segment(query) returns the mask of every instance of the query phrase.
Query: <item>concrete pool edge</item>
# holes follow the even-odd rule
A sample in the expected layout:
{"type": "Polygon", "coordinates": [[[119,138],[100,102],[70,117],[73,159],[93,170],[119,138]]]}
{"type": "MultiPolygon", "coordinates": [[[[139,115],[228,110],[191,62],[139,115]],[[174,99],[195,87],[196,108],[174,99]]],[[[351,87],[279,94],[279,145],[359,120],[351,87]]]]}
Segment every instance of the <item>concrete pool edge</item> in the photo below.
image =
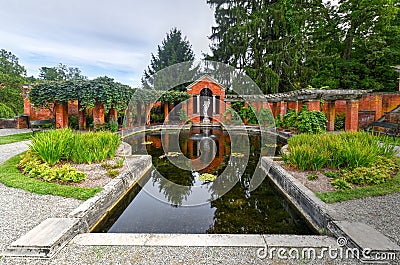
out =
{"type": "Polygon", "coordinates": [[[85,246],[155,246],[190,247],[263,247],[268,246],[297,247],[328,247],[336,244],[334,239],[328,236],[302,235],[275,235],[253,234],[154,234],[124,233],[84,233],[76,236],[70,243],[85,246]]]}
{"type": "Polygon", "coordinates": [[[302,184],[288,172],[283,168],[273,161],[272,157],[262,157],[261,165],[262,169],[266,172],[268,177],[273,181],[276,186],[286,197],[303,215],[316,228],[320,231],[339,240],[343,239],[347,248],[354,248],[359,249],[360,253],[366,249],[370,249],[372,254],[381,253],[387,251],[391,251],[400,256],[400,247],[374,228],[363,223],[355,222],[350,222],[343,220],[338,220],[333,217],[336,214],[310,190],[302,184]]]}

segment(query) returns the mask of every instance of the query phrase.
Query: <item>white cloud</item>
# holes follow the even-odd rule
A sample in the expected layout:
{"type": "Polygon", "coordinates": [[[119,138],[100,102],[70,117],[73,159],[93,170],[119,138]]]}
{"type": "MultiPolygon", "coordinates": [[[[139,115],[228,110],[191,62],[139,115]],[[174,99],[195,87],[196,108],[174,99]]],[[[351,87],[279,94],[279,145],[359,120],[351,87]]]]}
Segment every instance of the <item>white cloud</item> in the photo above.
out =
{"type": "Polygon", "coordinates": [[[145,1],[135,0],[72,0],[66,1],[44,0],[16,0],[12,1],[0,0],[0,47],[15,53],[26,67],[29,75],[36,75],[40,66],[53,66],[61,62],[68,65],[79,67],[83,73],[91,77],[108,74],[115,74],[117,80],[131,84],[137,85],[144,70],[149,63],[151,53],[155,53],[157,48],[169,30],[174,27],[181,29],[183,34],[187,36],[198,58],[202,52],[209,52],[209,42],[207,37],[211,34],[211,27],[214,23],[213,12],[204,0],[149,0],[145,1]]]}

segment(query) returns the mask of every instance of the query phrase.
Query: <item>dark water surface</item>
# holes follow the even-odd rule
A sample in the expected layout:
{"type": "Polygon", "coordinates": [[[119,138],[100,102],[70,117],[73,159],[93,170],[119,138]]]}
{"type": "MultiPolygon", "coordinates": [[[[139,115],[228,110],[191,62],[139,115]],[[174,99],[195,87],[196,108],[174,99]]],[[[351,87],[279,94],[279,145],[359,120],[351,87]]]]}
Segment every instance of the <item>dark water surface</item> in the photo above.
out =
{"type": "Polygon", "coordinates": [[[251,184],[252,178],[265,178],[263,170],[256,170],[258,161],[261,153],[273,152],[267,148],[275,148],[272,143],[261,144],[261,136],[253,133],[249,136],[243,134],[229,135],[221,130],[191,130],[191,131],[160,133],[133,136],[125,140],[133,146],[135,154],[139,151],[146,152],[152,156],[153,168],[142,180],[141,185],[134,188],[94,232],[127,233],[211,233],[244,234],[250,233],[281,234],[297,234],[301,235],[316,234],[309,227],[301,216],[282,196],[267,177],[256,189],[252,191],[251,184]],[[198,179],[202,173],[210,173],[219,177],[214,181],[208,183],[198,179]],[[231,154],[231,149],[233,141],[240,143],[231,154]],[[191,168],[190,170],[181,169],[180,162],[191,168]],[[178,167],[171,162],[178,161],[178,167]],[[143,142],[153,142],[146,146],[143,142]],[[162,149],[163,143],[167,153],[162,149]]]}

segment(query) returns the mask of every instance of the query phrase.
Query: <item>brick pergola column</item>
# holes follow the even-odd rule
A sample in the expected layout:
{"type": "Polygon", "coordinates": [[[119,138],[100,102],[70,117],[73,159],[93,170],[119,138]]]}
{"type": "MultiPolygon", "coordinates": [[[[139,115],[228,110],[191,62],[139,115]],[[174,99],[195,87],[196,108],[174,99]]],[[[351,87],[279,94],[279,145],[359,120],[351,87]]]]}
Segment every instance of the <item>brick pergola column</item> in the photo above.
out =
{"type": "MultiPolygon", "coordinates": [[[[224,118],[224,122],[226,122],[230,121],[232,117],[230,112],[229,112],[225,115],[227,116],[222,118],[224,118]]],[[[231,107],[231,102],[227,101],[225,103],[225,111],[231,107]]]]}
{"type": "Polygon", "coordinates": [[[348,131],[358,131],[358,117],[359,105],[359,101],[357,100],[347,100],[346,103],[346,111],[345,126],[345,130],[348,131]]]}
{"type": "Polygon", "coordinates": [[[335,101],[328,101],[327,104],[327,121],[328,119],[327,127],[327,131],[334,131],[335,125],[335,111],[336,113],[335,105],[335,101]]]}
{"type": "Polygon", "coordinates": [[[298,101],[296,101],[295,104],[295,112],[298,113],[302,108],[302,102],[298,101]]]}
{"type": "Polygon", "coordinates": [[[153,108],[154,104],[155,103],[150,103],[147,105],[145,105],[146,111],[146,125],[148,125],[148,127],[151,123],[151,109],[153,108]]]}
{"type": "Polygon", "coordinates": [[[287,102],[283,101],[280,102],[280,107],[279,114],[280,120],[283,120],[283,118],[287,111],[287,102]]]}
{"type": "MultiPolygon", "coordinates": [[[[187,102],[186,103],[185,101],[181,103],[181,109],[186,112],[187,117],[189,117],[188,113],[188,109],[187,102]]],[[[185,122],[187,121],[182,121],[183,124],[187,123],[185,122]]]]}
{"type": "Polygon", "coordinates": [[[187,105],[187,115],[189,118],[189,120],[192,116],[194,111],[193,108],[193,95],[190,95],[189,101],[186,102],[189,102],[185,105],[187,105]]]}
{"type": "Polygon", "coordinates": [[[320,111],[320,100],[310,100],[306,102],[307,106],[308,106],[308,110],[311,111],[315,110],[316,111],[320,111]]]}
{"type": "Polygon", "coordinates": [[[164,122],[168,123],[166,122],[168,122],[169,108],[169,104],[170,103],[166,102],[164,104],[164,122]]]}
{"type": "Polygon", "coordinates": [[[94,124],[104,124],[104,106],[101,102],[97,102],[96,100],[95,106],[93,110],[93,120],[94,124]]]}
{"type": "Polygon", "coordinates": [[[86,110],[84,107],[83,109],[81,105],[78,101],[78,116],[79,130],[86,130],[86,110]]]}
{"type": "Polygon", "coordinates": [[[65,102],[55,102],[55,112],[56,128],[63,128],[68,127],[68,104],[65,102]]]}
{"type": "Polygon", "coordinates": [[[377,120],[383,116],[383,99],[382,95],[377,94],[375,97],[373,107],[374,112],[375,110],[375,116],[374,120],[376,121],[377,120]]]}
{"type": "Polygon", "coordinates": [[[109,120],[112,121],[118,121],[118,115],[116,109],[115,110],[112,106],[109,111],[109,120]]]}

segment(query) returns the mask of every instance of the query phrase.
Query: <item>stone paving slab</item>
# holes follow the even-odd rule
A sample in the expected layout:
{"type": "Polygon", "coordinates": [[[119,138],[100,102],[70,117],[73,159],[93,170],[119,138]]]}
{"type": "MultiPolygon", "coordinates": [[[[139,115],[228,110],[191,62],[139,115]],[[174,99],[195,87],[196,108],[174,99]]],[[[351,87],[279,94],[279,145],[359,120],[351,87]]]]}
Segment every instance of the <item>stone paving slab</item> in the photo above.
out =
{"type": "Polygon", "coordinates": [[[31,230],[26,234],[11,244],[3,254],[7,256],[35,257],[46,258],[51,258],[54,254],[68,243],[73,237],[77,235],[80,230],[82,225],[79,219],[67,218],[49,218],[31,230]]]}

